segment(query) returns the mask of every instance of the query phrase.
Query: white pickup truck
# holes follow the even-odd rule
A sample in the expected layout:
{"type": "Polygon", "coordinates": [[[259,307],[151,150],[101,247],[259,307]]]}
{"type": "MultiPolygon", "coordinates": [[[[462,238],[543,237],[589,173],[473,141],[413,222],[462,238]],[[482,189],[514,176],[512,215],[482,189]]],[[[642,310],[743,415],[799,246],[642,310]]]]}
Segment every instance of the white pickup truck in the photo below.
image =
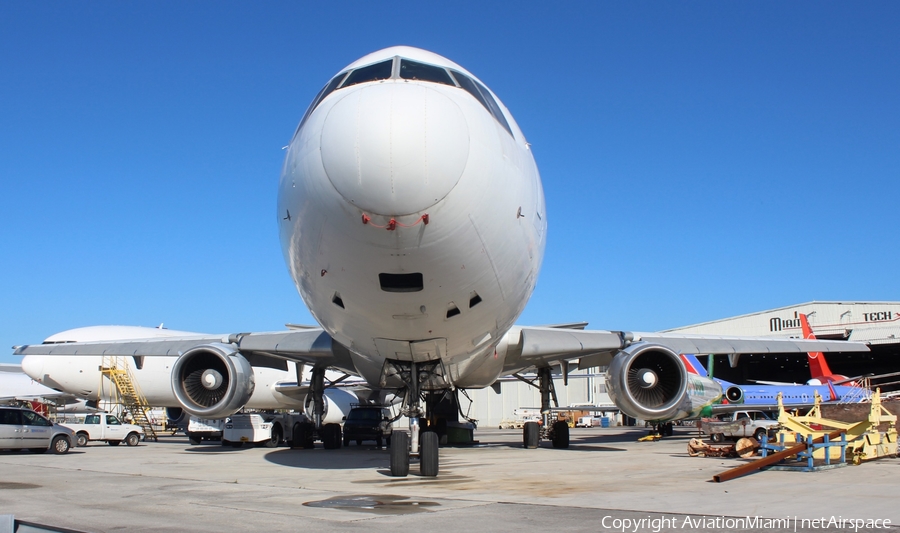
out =
{"type": "Polygon", "coordinates": [[[755,410],[745,410],[723,415],[718,420],[702,419],[697,423],[701,432],[708,434],[713,442],[721,442],[727,438],[735,440],[744,437],[753,437],[760,441],[763,435],[772,435],[779,422],[763,411],[755,410]]]}
{"type": "Polygon", "coordinates": [[[83,424],[62,424],[75,432],[75,445],[81,447],[86,446],[89,441],[105,441],[113,447],[124,441],[128,446],[137,446],[144,435],[143,429],[136,425],[123,423],[114,415],[107,413],[98,413],[85,416],[83,424]]]}

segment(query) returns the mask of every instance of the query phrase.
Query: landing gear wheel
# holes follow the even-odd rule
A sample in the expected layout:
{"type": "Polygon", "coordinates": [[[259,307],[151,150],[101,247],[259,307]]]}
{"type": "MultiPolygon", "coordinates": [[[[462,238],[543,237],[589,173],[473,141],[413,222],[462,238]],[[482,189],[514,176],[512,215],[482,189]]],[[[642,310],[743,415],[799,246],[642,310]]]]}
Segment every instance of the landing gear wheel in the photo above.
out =
{"type": "Polygon", "coordinates": [[[564,421],[556,421],[552,427],[553,433],[552,444],[553,448],[569,448],[569,430],[568,423],[564,421]]]}
{"type": "Polygon", "coordinates": [[[439,469],[439,437],[437,432],[431,431],[421,433],[420,454],[420,474],[425,477],[437,477],[439,469]]]}
{"type": "Polygon", "coordinates": [[[76,435],[76,446],[79,447],[83,447],[87,446],[89,439],[88,440],[88,435],[83,433],[80,433],[76,435]]]}
{"type": "Polygon", "coordinates": [[[314,427],[310,422],[298,422],[294,424],[292,432],[291,448],[296,449],[314,449],[314,444],[313,433],[314,427]]]}
{"type": "Polygon", "coordinates": [[[280,445],[282,438],[282,431],[280,426],[273,427],[271,432],[271,436],[269,440],[265,441],[264,446],[268,448],[274,448],[280,445]]]}
{"type": "Polygon", "coordinates": [[[337,449],[341,447],[341,442],[342,438],[340,425],[335,423],[330,423],[322,426],[321,434],[322,433],[323,448],[328,449],[337,449]]]}
{"type": "Polygon", "coordinates": [[[540,425],[536,422],[527,422],[524,424],[523,435],[523,446],[528,449],[533,449],[538,447],[540,439],[540,425]]]}
{"type": "Polygon", "coordinates": [[[350,443],[350,440],[347,436],[343,437],[343,446],[345,447],[349,447],[350,443]]]}
{"type": "Polygon", "coordinates": [[[138,434],[134,433],[130,433],[126,438],[125,441],[126,445],[131,447],[136,446],[140,443],[140,438],[138,434]]]}
{"type": "Polygon", "coordinates": [[[390,468],[392,477],[404,477],[408,476],[410,467],[409,448],[409,433],[398,431],[392,435],[392,443],[390,455],[390,468]]]}
{"type": "Polygon", "coordinates": [[[710,435],[710,440],[715,443],[719,443],[723,441],[724,439],[724,434],[720,433],[715,433],[710,435]]]}
{"type": "Polygon", "coordinates": [[[670,422],[662,425],[661,430],[661,435],[666,436],[673,436],[674,434],[674,424],[670,422]]]}
{"type": "Polygon", "coordinates": [[[192,445],[197,445],[201,444],[202,440],[202,438],[194,435],[194,434],[189,433],[188,435],[189,443],[192,445]]]}

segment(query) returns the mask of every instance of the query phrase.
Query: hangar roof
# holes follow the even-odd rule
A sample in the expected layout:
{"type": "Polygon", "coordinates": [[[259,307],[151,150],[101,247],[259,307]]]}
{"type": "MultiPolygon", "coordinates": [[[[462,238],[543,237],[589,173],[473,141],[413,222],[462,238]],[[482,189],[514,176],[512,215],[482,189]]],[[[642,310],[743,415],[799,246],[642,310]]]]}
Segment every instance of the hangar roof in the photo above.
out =
{"type": "Polygon", "coordinates": [[[668,330],[665,332],[748,336],[802,338],[802,333],[799,315],[806,314],[813,332],[819,338],[843,339],[874,344],[900,344],[900,302],[813,302],[805,303],[668,330]]]}

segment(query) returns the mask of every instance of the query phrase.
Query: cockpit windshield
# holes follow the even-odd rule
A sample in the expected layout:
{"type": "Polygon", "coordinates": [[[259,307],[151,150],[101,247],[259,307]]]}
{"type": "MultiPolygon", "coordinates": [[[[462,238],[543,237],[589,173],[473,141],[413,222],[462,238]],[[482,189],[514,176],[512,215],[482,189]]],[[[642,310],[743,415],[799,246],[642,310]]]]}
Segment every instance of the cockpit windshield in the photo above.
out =
{"type": "Polygon", "coordinates": [[[338,74],[320,91],[307,110],[297,129],[296,135],[312,113],[324,99],[334,91],[362,83],[392,79],[399,79],[431,82],[461,88],[474,97],[512,137],[510,126],[498,104],[486,87],[470,77],[458,71],[397,57],[382,61],[338,74]],[[398,61],[399,67],[396,74],[394,67],[398,61]]]}
{"type": "Polygon", "coordinates": [[[360,68],[352,71],[344,83],[341,88],[347,87],[365,82],[389,79],[392,77],[393,65],[393,59],[360,68]]]}
{"type": "Polygon", "coordinates": [[[400,78],[411,80],[428,81],[452,86],[456,86],[445,68],[438,67],[405,59],[401,59],[400,68],[400,78]]]}

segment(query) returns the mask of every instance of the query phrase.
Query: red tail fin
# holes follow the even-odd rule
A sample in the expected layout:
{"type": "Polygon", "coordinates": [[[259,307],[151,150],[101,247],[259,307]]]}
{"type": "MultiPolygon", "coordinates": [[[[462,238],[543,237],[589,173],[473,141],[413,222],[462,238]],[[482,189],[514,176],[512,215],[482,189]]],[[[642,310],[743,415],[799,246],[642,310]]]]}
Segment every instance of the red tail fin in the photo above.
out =
{"type": "MultiPolygon", "coordinates": [[[[830,368],[829,368],[822,352],[808,352],[808,360],[810,369],[811,377],[814,378],[828,377],[832,375],[830,368]]],[[[799,316],[801,323],[803,335],[804,339],[816,339],[809,325],[806,315],[800,314],[799,316]]]]}

